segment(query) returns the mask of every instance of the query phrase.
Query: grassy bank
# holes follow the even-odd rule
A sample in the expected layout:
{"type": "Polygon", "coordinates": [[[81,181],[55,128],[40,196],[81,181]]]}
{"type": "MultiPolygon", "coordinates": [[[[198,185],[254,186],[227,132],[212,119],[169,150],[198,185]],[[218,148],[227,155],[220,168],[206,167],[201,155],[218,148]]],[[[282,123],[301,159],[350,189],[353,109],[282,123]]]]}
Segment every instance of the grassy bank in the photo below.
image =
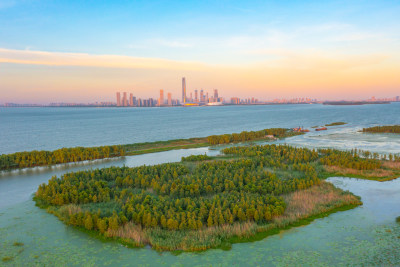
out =
{"type": "Polygon", "coordinates": [[[336,126],[348,124],[345,122],[334,122],[332,123],[324,125],[327,126],[336,126]]]}
{"type": "Polygon", "coordinates": [[[336,166],[324,166],[326,173],[321,175],[326,178],[335,176],[356,178],[370,180],[378,181],[382,182],[396,179],[400,177],[400,169],[394,168],[383,168],[372,170],[358,170],[349,168],[345,168],[336,166]]]}
{"type": "Polygon", "coordinates": [[[171,150],[184,149],[204,147],[210,146],[211,145],[207,142],[207,138],[192,138],[188,139],[181,139],[165,141],[150,142],[133,144],[122,145],[125,151],[125,155],[129,156],[132,155],[137,155],[151,153],[167,151],[171,150]]]}

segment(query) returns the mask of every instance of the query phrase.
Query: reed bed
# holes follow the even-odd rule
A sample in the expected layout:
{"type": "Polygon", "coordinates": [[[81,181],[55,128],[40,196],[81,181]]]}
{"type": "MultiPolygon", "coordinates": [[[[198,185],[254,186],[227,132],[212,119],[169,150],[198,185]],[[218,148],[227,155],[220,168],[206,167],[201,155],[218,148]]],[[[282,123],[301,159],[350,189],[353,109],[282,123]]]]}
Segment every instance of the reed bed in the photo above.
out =
{"type": "MultiPolygon", "coordinates": [[[[359,176],[365,178],[381,178],[396,177],[397,174],[394,171],[385,169],[365,170],[358,170],[354,169],[335,166],[324,166],[325,170],[330,173],[332,173],[338,175],[352,175],[359,176]]],[[[390,164],[394,164],[397,166],[396,162],[386,162],[383,164],[387,164],[386,168],[387,166],[388,168],[390,164]]]]}

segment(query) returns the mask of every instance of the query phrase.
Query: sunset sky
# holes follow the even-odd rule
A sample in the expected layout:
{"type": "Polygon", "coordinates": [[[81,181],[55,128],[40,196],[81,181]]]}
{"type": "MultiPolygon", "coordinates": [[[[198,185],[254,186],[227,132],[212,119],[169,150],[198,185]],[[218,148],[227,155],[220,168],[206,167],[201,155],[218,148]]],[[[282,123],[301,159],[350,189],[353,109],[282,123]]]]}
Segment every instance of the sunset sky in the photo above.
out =
{"type": "Polygon", "coordinates": [[[195,89],[203,89],[210,92],[215,88],[219,89],[220,95],[227,98],[253,96],[263,100],[278,98],[307,97],[322,99],[363,99],[371,97],[392,97],[400,94],[400,1],[212,1],[84,1],[0,0],[0,104],[7,102],[24,103],[115,101],[115,91],[128,91],[139,97],[157,97],[160,88],[173,93],[173,98],[180,98],[181,78],[185,75],[189,92],[195,89]]]}

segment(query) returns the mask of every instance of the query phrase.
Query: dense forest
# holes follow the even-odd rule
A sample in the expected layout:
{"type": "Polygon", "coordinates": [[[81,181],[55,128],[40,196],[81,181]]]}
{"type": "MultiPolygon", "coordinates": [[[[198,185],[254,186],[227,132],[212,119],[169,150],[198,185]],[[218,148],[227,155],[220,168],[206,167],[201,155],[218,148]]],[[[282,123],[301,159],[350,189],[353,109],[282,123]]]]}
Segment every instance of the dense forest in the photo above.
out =
{"type": "Polygon", "coordinates": [[[219,144],[223,144],[237,142],[241,142],[254,140],[266,138],[266,136],[272,136],[276,138],[281,138],[301,134],[303,133],[294,132],[288,129],[282,128],[269,128],[271,129],[266,129],[258,131],[244,131],[240,133],[227,134],[221,135],[214,135],[207,137],[208,142],[213,145],[219,144]]]}
{"type": "Polygon", "coordinates": [[[349,168],[357,170],[374,170],[380,168],[382,164],[381,160],[378,159],[379,155],[377,154],[373,154],[368,151],[353,150],[351,151],[340,151],[332,149],[319,149],[318,151],[322,156],[320,162],[324,165],[331,166],[335,166],[349,168]]]}
{"type": "Polygon", "coordinates": [[[64,148],[53,151],[41,151],[19,152],[11,154],[4,154],[0,155],[0,170],[31,167],[52,165],[57,164],[115,157],[155,152],[181,148],[187,148],[227,143],[252,140],[265,138],[266,134],[274,137],[281,138],[299,134],[283,128],[275,128],[252,132],[246,131],[239,133],[220,135],[215,135],[203,138],[196,138],[146,143],[131,144],[112,146],[89,147],[64,148]]]}
{"type": "Polygon", "coordinates": [[[318,158],[318,153],[311,150],[286,146],[258,146],[259,151],[253,151],[249,148],[233,148],[223,150],[227,154],[243,153],[247,157],[229,161],[210,161],[197,163],[193,168],[182,163],[175,163],[132,168],[124,167],[114,167],[66,174],[60,178],[53,177],[48,184],[41,185],[36,194],[37,200],[47,205],[60,206],[71,204],[78,205],[80,212],[76,213],[64,212],[61,216],[67,223],[105,232],[109,229],[115,229],[129,221],[144,227],[158,227],[171,230],[197,229],[246,221],[267,222],[285,211],[285,203],[280,195],[300,189],[304,189],[319,183],[316,170],[309,162],[318,158]],[[276,173],[268,169],[282,170],[276,173]]]}
{"type": "Polygon", "coordinates": [[[377,126],[373,127],[365,128],[362,129],[362,132],[373,133],[400,133],[400,125],[393,125],[391,126],[377,126]]]}
{"type": "Polygon", "coordinates": [[[213,158],[205,154],[203,155],[191,155],[186,157],[182,157],[181,160],[182,162],[187,161],[203,161],[212,159],[213,158]]]}

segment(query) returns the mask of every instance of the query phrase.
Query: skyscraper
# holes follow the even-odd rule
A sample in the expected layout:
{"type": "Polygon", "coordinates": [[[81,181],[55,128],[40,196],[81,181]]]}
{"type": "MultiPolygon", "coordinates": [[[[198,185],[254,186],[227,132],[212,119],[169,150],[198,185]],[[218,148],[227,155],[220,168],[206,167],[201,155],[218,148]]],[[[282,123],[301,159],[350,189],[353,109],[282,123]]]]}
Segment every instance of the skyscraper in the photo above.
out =
{"type": "Polygon", "coordinates": [[[121,99],[120,92],[118,92],[116,93],[117,101],[117,106],[121,106],[121,99]]]}
{"type": "Polygon", "coordinates": [[[164,105],[164,92],[161,88],[160,92],[160,96],[158,104],[160,106],[164,105]]]}
{"type": "Polygon", "coordinates": [[[132,106],[130,107],[134,106],[133,98],[133,94],[131,92],[130,95],[129,102],[129,106],[132,106]]]}
{"type": "Polygon", "coordinates": [[[127,94],[125,91],[123,94],[123,105],[124,107],[128,106],[128,103],[127,94]]]}
{"type": "Polygon", "coordinates": [[[216,89],[214,89],[214,101],[218,101],[218,90],[216,89]]]}
{"type": "Polygon", "coordinates": [[[204,92],[202,88],[200,91],[200,102],[205,102],[204,97],[204,92]]]}
{"type": "Polygon", "coordinates": [[[171,93],[166,94],[168,95],[168,106],[172,106],[172,97],[171,93]]]}
{"type": "Polygon", "coordinates": [[[196,88],[195,93],[195,102],[198,102],[198,91],[196,88]]]}
{"type": "Polygon", "coordinates": [[[182,102],[183,104],[186,103],[186,80],[184,76],[182,79],[182,102]]]}

